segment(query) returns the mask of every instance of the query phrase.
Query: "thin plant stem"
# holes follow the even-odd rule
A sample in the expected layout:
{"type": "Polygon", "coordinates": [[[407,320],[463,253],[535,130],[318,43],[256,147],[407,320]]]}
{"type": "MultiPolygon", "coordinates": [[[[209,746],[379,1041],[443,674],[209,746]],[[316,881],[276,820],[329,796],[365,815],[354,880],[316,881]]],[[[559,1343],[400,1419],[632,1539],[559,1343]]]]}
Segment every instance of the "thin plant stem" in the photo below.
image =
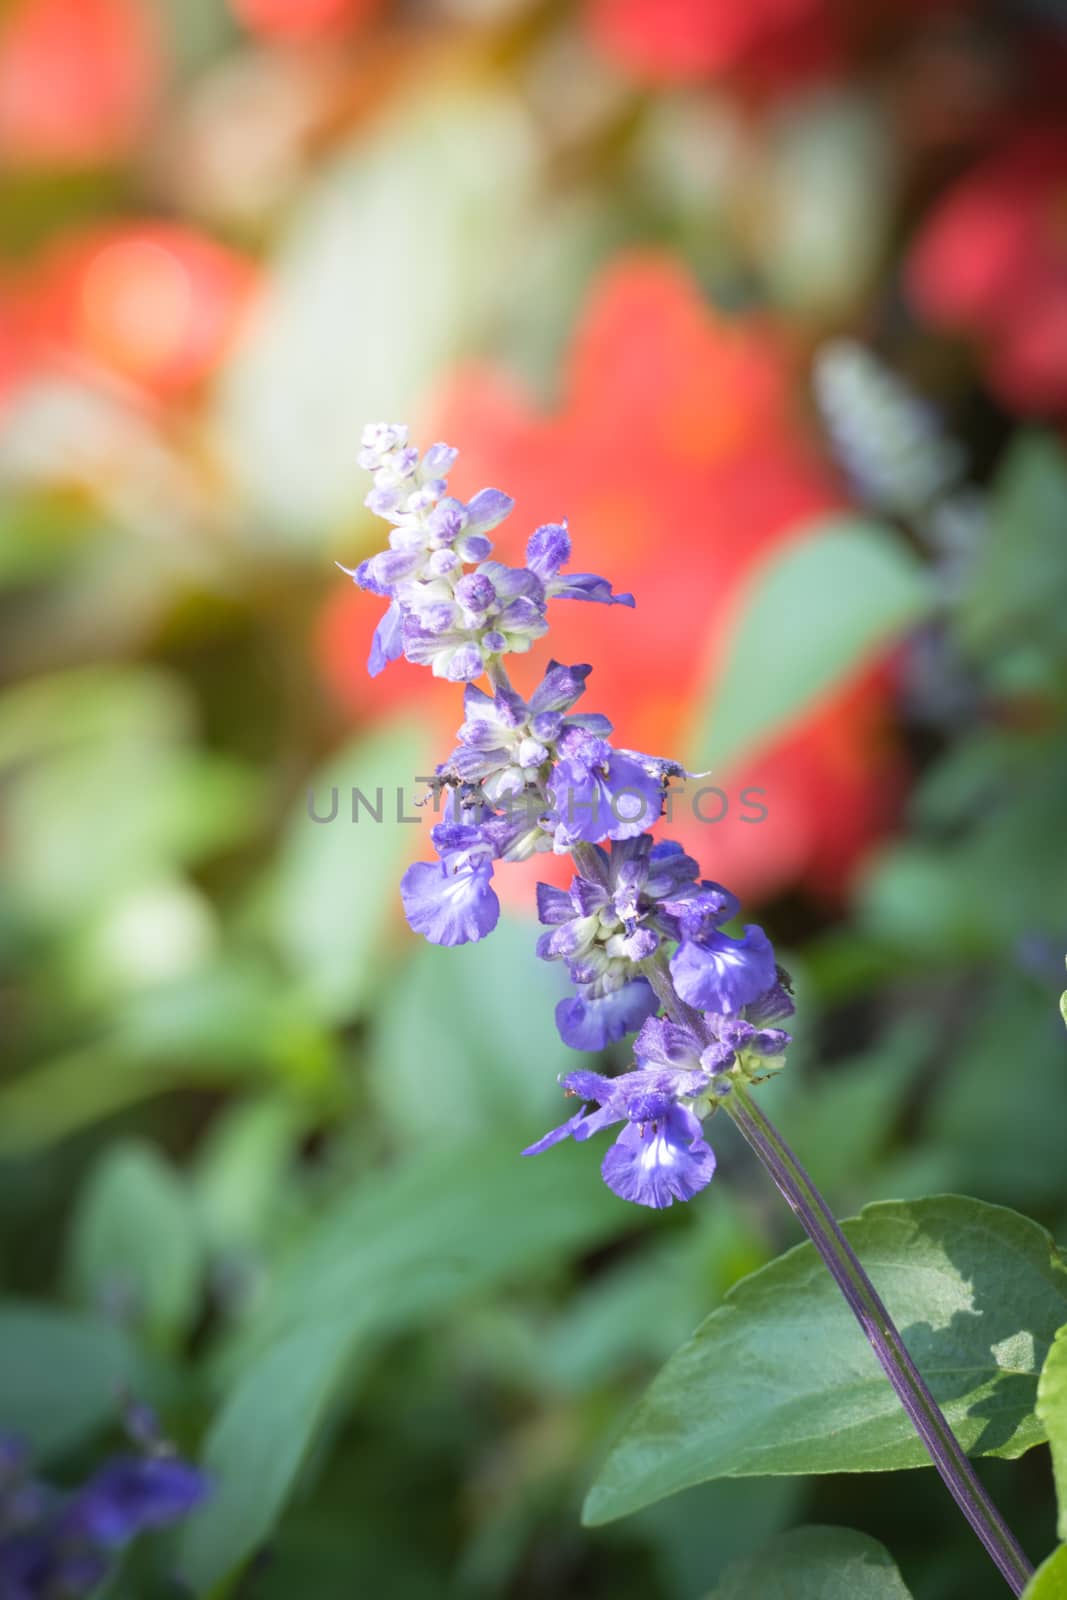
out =
{"type": "MultiPolygon", "coordinates": [[[[840,1289],[950,1494],[1013,1593],[1021,1596],[1033,1571],[1031,1564],[977,1476],[964,1451],[907,1350],[900,1333],[828,1205],[794,1152],[744,1087],[736,1084],[722,1103],[805,1230],[814,1247],[840,1289]]],[[[661,1001],[674,1019],[701,1026],[703,1019],[677,996],[666,971],[649,963],[648,977],[661,1001]]]]}
{"type": "MultiPolygon", "coordinates": [[[[735,1084],[722,1102],[805,1230],[860,1325],[904,1409],[951,1495],[1015,1596],[1021,1595],[1034,1570],[985,1490],[905,1346],[902,1337],[827,1204],[792,1150],[743,1086],[735,1084]]],[[[663,962],[655,956],[641,967],[669,1016],[697,1030],[699,1036],[709,1039],[702,1015],[680,999],[663,962]]],[[[580,874],[595,878],[599,875],[599,856],[595,845],[577,842],[570,851],[580,874]]],[[[511,690],[509,676],[499,656],[490,656],[484,669],[495,692],[511,690]]]]}
{"type": "MultiPolygon", "coordinates": [[[[844,1297],[947,1489],[1014,1595],[1021,1596],[1033,1571],[1031,1564],[986,1491],[903,1342],[903,1338],[828,1205],[793,1151],[744,1086],[735,1085],[722,1103],[804,1229],[844,1297]]],[[[666,967],[655,956],[641,968],[669,1015],[708,1038],[702,1015],[678,997],[666,967]]],[[[598,857],[595,845],[579,843],[571,851],[578,873],[596,878],[598,857]]],[[[506,672],[498,661],[491,661],[488,672],[495,688],[510,687],[506,672]]]]}
{"type": "Polygon", "coordinates": [[[502,689],[510,691],[512,687],[508,673],[499,656],[491,656],[486,663],[486,674],[495,691],[502,689]]]}

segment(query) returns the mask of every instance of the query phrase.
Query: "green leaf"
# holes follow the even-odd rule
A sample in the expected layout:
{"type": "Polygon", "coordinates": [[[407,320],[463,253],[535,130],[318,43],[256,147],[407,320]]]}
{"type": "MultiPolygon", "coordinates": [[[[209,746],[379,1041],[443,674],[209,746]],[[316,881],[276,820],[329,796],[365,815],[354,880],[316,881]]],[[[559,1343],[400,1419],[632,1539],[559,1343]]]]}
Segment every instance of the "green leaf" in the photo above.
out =
{"type": "Polygon", "coordinates": [[[869,96],[839,88],[783,101],[770,121],[765,178],[760,186],[758,239],[762,266],[774,298],[811,317],[838,315],[863,295],[882,258],[890,213],[886,201],[893,153],[886,118],[869,96]],[[841,239],[849,240],[848,249],[841,249],[841,239]]]}
{"type": "Polygon", "coordinates": [[[0,766],[13,769],[5,777],[2,821],[8,837],[11,887],[37,917],[51,919],[67,933],[75,919],[101,920],[113,905],[172,875],[174,866],[199,860],[245,838],[258,817],[263,796],[251,767],[191,746],[192,710],[181,684],[161,671],[127,666],[79,668],[28,681],[7,692],[0,702],[0,766]]]}
{"type": "Polygon", "coordinates": [[[45,1457],[65,1451],[117,1417],[122,1390],[140,1393],[137,1358],[128,1342],[118,1329],[87,1315],[68,1313],[22,1301],[0,1301],[0,1417],[5,1432],[26,1438],[37,1456],[45,1457]]]}
{"type": "Polygon", "coordinates": [[[1016,643],[1024,648],[1051,647],[1058,653],[1067,645],[1067,564],[1064,559],[1067,535],[1067,457],[1053,436],[1033,432],[1017,434],[996,477],[988,531],[973,565],[967,589],[956,612],[963,644],[977,654],[1002,657],[1005,643],[1016,643]]]}
{"type": "Polygon", "coordinates": [[[881,525],[838,514],[800,532],[753,576],[725,661],[690,746],[691,764],[720,771],[735,765],[832,690],[872,654],[920,618],[931,601],[922,570],[902,542],[881,525]]]}
{"type": "Polygon", "coordinates": [[[1061,1539],[1067,1540],[1067,1325],[1061,1327],[1048,1354],[1039,1379],[1037,1399],[1037,1415],[1049,1438],[1059,1509],[1058,1532],[1061,1539]]]}
{"type": "Polygon", "coordinates": [[[603,1186],[596,1161],[583,1146],[563,1146],[536,1158],[521,1158],[521,1133],[499,1129],[492,1141],[456,1145],[363,1181],[334,1205],[302,1240],[265,1311],[265,1326],[276,1331],[344,1314],[363,1330],[390,1330],[430,1314],[460,1296],[516,1278],[644,1220],[603,1186]]]}
{"type": "Polygon", "coordinates": [[[241,1563],[262,1539],[280,1510],[337,1392],[375,1338],[425,1320],[475,1292],[522,1277],[633,1224],[633,1212],[607,1191],[588,1152],[577,1147],[525,1162],[505,1133],[483,1146],[462,1146],[366,1179],[342,1198],[300,1242],[248,1340],[231,1352],[228,1367],[239,1375],[208,1437],[207,1466],[216,1476],[217,1496],[188,1532],[184,1545],[186,1571],[200,1587],[209,1586],[241,1563]]]}
{"type": "Polygon", "coordinates": [[[334,1070],[335,1042],[314,1016],[309,1000],[297,993],[293,984],[280,984],[275,964],[236,954],[186,977],[157,985],[132,997],[124,1008],[111,1046],[117,1055],[154,1072],[174,1067],[187,1077],[276,1076],[312,1092],[329,1086],[334,1070]]]}
{"type": "Polygon", "coordinates": [[[768,1261],[770,1253],[754,1222],[724,1193],[684,1230],[651,1228],[646,1247],[599,1271],[569,1294],[556,1322],[533,1331],[537,1369],[552,1386],[577,1396],[611,1380],[662,1363],[698,1323],[709,1305],[741,1278],[768,1261]],[[655,1295],[649,1295],[650,1281],[656,1285],[655,1295]]]}
{"type": "Polygon", "coordinates": [[[179,683],[160,670],[124,663],[120,666],[105,664],[71,669],[29,679],[7,689],[0,703],[0,765],[15,766],[52,751],[78,745],[111,745],[127,741],[173,743],[189,732],[193,716],[179,683]]]}
{"type": "MultiPolygon", "coordinates": [[[[21,419],[17,400],[5,415],[5,466],[4,499],[0,506],[0,590],[67,576],[81,554],[86,533],[92,538],[92,515],[87,506],[74,506],[60,495],[36,492],[32,481],[28,482],[24,464],[18,460],[18,447],[12,448],[12,437],[18,438],[21,419]]],[[[33,400],[24,392],[25,410],[33,415],[33,400]]]]}
{"type": "Polygon", "coordinates": [[[695,1486],[643,1510],[626,1526],[626,1538],[653,1545],[657,1552],[657,1565],[665,1594],[678,1600],[707,1594],[732,1565],[780,1534],[799,1517],[805,1496],[805,1480],[781,1477],[754,1479],[723,1479],[695,1486]]]}
{"type": "Polygon", "coordinates": [[[562,1103],[557,1075],[579,1063],[561,1041],[552,1014],[568,987],[561,967],[532,960],[538,930],[535,923],[504,917],[491,938],[445,953],[419,940],[378,1010],[370,1062],[370,1082],[374,1097],[398,1137],[440,1144],[490,1135],[501,1126],[527,1122],[538,1134],[557,1120],[562,1103]]]}
{"type": "Polygon", "coordinates": [[[216,0],[151,0],[152,8],[159,13],[167,41],[166,58],[171,66],[184,73],[201,70],[227,47],[232,47],[235,30],[233,15],[225,8],[217,6],[216,0]]]}
{"type": "Polygon", "coordinates": [[[1039,1568],[1023,1593],[1021,1600],[1067,1600],[1067,1545],[1061,1545],[1039,1568]]]}
{"type": "Polygon", "coordinates": [[[369,483],[356,449],[362,425],[380,416],[408,416],[452,358],[471,347],[512,296],[511,260],[521,261],[529,240],[520,225],[536,169],[529,125],[513,100],[465,85],[460,93],[428,94],[422,84],[369,130],[365,125],[304,196],[272,261],[271,279],[254,323],[222,379],[217,427],[241,486],[265,525],[305,544],[360,505],[369,483]]]}
{"type": "Polygon", "coordinates": [[[0,1155],[23,1155],[64,1138],[80,1128],[175,1087],[179,1076],[146,1071],[121,1058],[110,1045],[78,1046],[20,1075],[0,1091],[0,1155]]]}
{"type": "Polygon", "coordinates": [[[707,1600],[806,1600],[910,1600],[910,1593],[889,1553],[876,1540],[849,1529],[811,1526],[794,1529],[779,1536],[757,1555],[732,1565],[707,1600]]]}
{"type": "Polygon", "coordinates": [[[25,1153],[68,1136],[82,1127],[148,1099],[192,1084],[281,1079],[313,1104],[335,1098],[338,1085],[335,1043],[292,984],[279,984],[274,968],[246,959],[216,961],[213,966],[131,995],[115,1026],[105,1038],[69,1050],[18,1076],[0,1090],[0,1153],[25,1153]]]}
{"type": "Polygon", "coordinates": [[[308,1110],[279,1095],[235,1103],[215,1121],[199,1146],[191,1176],[195,1203],[206,1237],[213,1248],[226,1252],[265,1242],[270,1229],[292,1198],[286,1181],[295,1162],[296,1146],[309,1121],[308,1110]]]}
{"type": "Polygon", "coordinates": [[[431,853],[427,836],[431,819],[412,809],[416,776],[424,771],[425,733],[413,724],[400,724],[350,745],[333,757],[313,779],[310,790],[318,817],[330,816],[332,790],[337,790],[338,813],[330,822],[312,820],[306,795],[290,820],[282,846],[274,910],[275,938],[323,1017],[340,1021],[358,1012],[382,978],[383,931],[400,918],[398,882],[405,861],[421,843],[424,854],[431,853]],[[356,822],[352,818],[352,788],[357,788],[381,814],[381,820],[360,805],[356,822]],[[398,788],[403,800],[403,815],[420,817],[418,826],[398,821],[398,788]]]}
{"type": "Polygon", "coordinates": [[[266,1536],[290,1493],[348,1361],[353,1332],[347,1322],[306,1327],[275,1345],[242,1375],[208,1433],[200,1463],[212,1480],[213,1494],[199,1514],[189,1522],[180,1540],[178,1564],[182,1574],[198,1594],[206,1592],[241,1563],[266,1536]]]}
{"type": "Polygon", "coordinates": [[[74,1292],[94,1309],[120,1311],[151,1340],[172,1345],[187,1331],[199,1305],[203,1253],[191,1199],[183,1180],[164,1158],[149,1145],[132,1141],[111,1146],[92,1170],[76,1211],[69,1246],[68,1272],[74,1292]]]}
{"type": "Polygon", "coordinates": [[[1067,917],[1067,880],[1048,871],[1048,862],[1057,847],[1062,823],[1061,796],[1067,783],[1067,749],[1058,733],[1033,736],[1000,758],[997,782],[976,808],[965,830],[953,829],[954,836],[922,841],[912,839],[881,853],[861,884],[859,903],[863,921],[881,938],[893,941],[904,955],[917,962],[981,956],[994,957],[1015,940],[1040,933],[1056,936],[1067,917]],[[987,886],[995,881],[1001,889],[992,905],[987,886]]]}
{"type": "Polygon", "coordinates": [[[943,1062],[927,1106],[925,1128],[928,1145],[942,1151],[948,1164],[945,1187],[958,1191],[980,1185],[991,1198],[1036,1206],[1055,1204],[1063,1189],[1063,1131],[1047,1110],[1062,1090],[1064,1067],[1063,1037],[1047,1006],[1034,994],[1033,981],[1004,964],[1005,969],[987,979],[982,996],[976,996],[954,1039],[951,1058],[943,1062]],[[1004,1095],[1004,1059],[1013,1060],[1012,1094],[1004,1095]]]}
{"type": "MultiPolygon", "coordinates": [[[[862,1055],[835,1062],[833,1072],[795,1075],[792,1069],[767,1087],[773,1098],[775,1120],[790,1127],[790,1143],[805,1152],[805,1164],[818,1173],[823,1193],[831,1197],[848,1196],[841,1204],[860,1203],[870,1187],[870,1175],[892,1138],[892,1132],[918,1073],[926,1068],[932,1046],[932,1029],[927,1019],[908,1014],[891,1023],[862,1055]],[[841,1128],[848,1128],[848,1139],[841,1139],[841,1128]]],[[[810,1016],[807,1007],[797,1009],[810,1016]]]]}
{"type": "Polygon", "coordinates": [[[248,768],[227,758],[130,738],[107,745],[77,745],[49,757],[12,779],[6,805],[14,887],[41,914],[64,924],[74,915],[99,915],[99,908],[180,864],[200,860],[246,838],[259,813],[260,787],[248,768]]]}
{"type": "MultiPolygon", "coordinates": [[[[925,1465],[928,1459],[856,1323],[810,1243],[802,1244],[738,1284],[658,1374],[611,1453],[586,1501],[586,1522],[605,1523],[696,1482],[721,1476],[887,1470],[925,1465]]],[[[1045,1437],[1034,1412],[1037,1372],[1067,1310],[1067,1270],[1049,1235],[1034,1222],[1005,1209],[957,1196],[873,1205],[843,1226],[953,1427],[969,1453],[1016,1457],[1045,1437]]]]}

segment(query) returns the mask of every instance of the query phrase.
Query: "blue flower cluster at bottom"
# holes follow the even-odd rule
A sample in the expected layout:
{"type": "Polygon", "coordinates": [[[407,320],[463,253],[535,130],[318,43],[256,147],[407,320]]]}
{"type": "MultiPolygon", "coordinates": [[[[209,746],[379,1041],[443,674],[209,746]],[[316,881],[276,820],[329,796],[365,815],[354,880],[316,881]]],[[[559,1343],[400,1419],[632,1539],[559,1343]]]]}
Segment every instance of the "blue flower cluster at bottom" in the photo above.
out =
{"type": "Polygon", "coordinates": [[[34,1477],[27,1447],[18,1439],[0,1436],[0,1600],[76,1600],[93,1592],[108,1575],[116,1554],[143,1532],[179,1522],[200,1504],[208,1492],[207,1480],[197,1469],[169,1452],[154,1439],[151,1453],[120,1455],[109,1460],[78,1488],[67,1493],[34,1477]]]}

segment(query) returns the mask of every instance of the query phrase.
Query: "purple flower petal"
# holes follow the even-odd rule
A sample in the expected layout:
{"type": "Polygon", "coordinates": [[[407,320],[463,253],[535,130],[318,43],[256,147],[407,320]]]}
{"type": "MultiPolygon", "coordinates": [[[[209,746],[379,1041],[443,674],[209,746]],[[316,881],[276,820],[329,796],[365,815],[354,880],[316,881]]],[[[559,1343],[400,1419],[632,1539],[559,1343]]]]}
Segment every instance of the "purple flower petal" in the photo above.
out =
{"type": "Polygon", "coordinates": [[[428,447],[422,459],[422,466],[425,473],[432,477],[444,477],[451,468],[458,456],[458,450],[443,442],[438,441],[428,447]]]}
{"type": "Polygon", "coordinates": [[[479,826],[450,812],[431,828],[431,841],[439,855],[450,858],[447,864],[452,871],[487,863],[491,860],[491,850],[479,826]],[[458,858],[461,854],[468,858],[461,863],[458,858]]]}
{"type": "Polygon", "coordinates": [[[711,1076],[725,1071],[733,1066],[736,1058],[735,1053],[728,1043],[718,1040],[704,1048],[700,1058],[701,1067],[711,1076]]]}
{"type": "Polygon", "coordinates": [[[575,573],[553,578],[546,583],[546,599],[567,598],[582,601],[612,605],[623,605],[631,608],[635,607],[635,597],[630,593],[614,594],[607,579],[591,573],[575,573]]]}
{"type": "Polygon", "coordinates": [[[492,844],[494,855],[501,860],[509,862],[529,859],[532,855],[551,849],[551,835],[544,830],[539,819],[537,803],[527,804],[525,794],[510,798],[505,814],[489,818],[484,826],[485,834],[492,844]]]}
{"type": "Polygon", "coordinates": [[[390,593],[395,585],[416,574],[423,560],[422,548],[406,549],[395,549],[391,548],[377,553],[358,569],[363,572],[365,586],[378,593],[390,593]]]}
{"type": "Polygon", "coordinates": [[[698,1009],[733,1015],[766,992],[774,982],[776,969],[773,948],[762,928],[749,924],[742,939],[736,940],[721,932],[712,932],[700,941],[686,940],[678,948],[670,962],[671,975],[680,998],[698,1009]]]}
{"type": "Polygon", "coordinates": [[[567,1138],[573,1136],[578,1127],[584,1119],[585,1111],[583,1107],[574,1115],[561,1124],[544,1135],[536,1142],[522,1151],[522,1155],[529,1156],[541,1153],[567,1138]]]}
{"type": "Polygon", "coordinates": [[[359,563],[356,568],[349,568],[339,561],[335,563],[338,569],[350,577],[357,586],[366,591],[380,594],[385,593],[376,582],[372,574],[371,562],[372,558],[368,558],[359,563]]]}
{"type": "Polygon", "coordinates": [[[578,728],[600,738],[607,738],[613,731],[613,724],[605,715],[598,713],[577,713],[566,718],[567,725],[578,728]]]}
{"type": "Polygon", "coordinates": [[[623,1120],[625,1112],[620,1102],[614,1099],[586,1114],[573,1132],[576,1142],[585,1142],[595,1134],[623,1120]]]}
{"type": "Polygon", "coordinates": [[[558,888],[539,882],[536,887],[536,896],[538,919],[543,925],[553,926],[569,922],[574,917],[574,908],[568,893],[558,888]]]}
{"type": "Polygon", "coordinates": [[[508,603],[497,615],[498,630],[507,633],[531,633],[535,636],[539,636],[547,630],[542,606],[535,599],[520,595],[508,603]]]}
{"type": "Polygon", "coordinates": [[[549,928],[537,941],[536,952],[539,958],[545,960],[563,959],[573,961],[581,947],[588,944],[589,933],[572,919],[549,928]]]}
{"type": "Polygon", "coordinates": [[[561,568],[571,556],[571,542],[566,523],[558,524],[545,524],[536,529],[529,539],[526,549],[526,566],[546,583],[555,578],[561,568]]]}
{"type": "Polygon", "coordinates": [[[556,845],[565,848],[580,841],[595,842],[607,838],[619,840],[638,836],[659,817],[662,807],[662,787],[637,763],[603,745],[602,741],[573,728],[565,736],[567,749],[577,752],[558,761],[547,787],[554,808],[556,845]]]}
{"type": "Polygon", "coordinates": [[[482,489],[467,505],[468,519],[468,531],[473,532],[484,533],[494,528],[509,515],[514,506],[514,500],[502,491],[494,488],[482,489]]]}
{"type": "Polygon", "coordinates": [[[620,1079],[612,1078],[588,1069],[578,1068],[563,1076],[560,1081],[564,1089],[570,1094],[579,1096],[583,1101],[593,1101],[599,1106],[605,1106],[618,1097],[620,1079]]]}
{"type": "Polygon", "coordinates": [[[750,1002],[747,1008],[747,1014],[750,1020],[757,1025],[785,1020],[795,1014],[795,1003],[783,984],[779,980],[766,993],[759,996],[756,1001],[750,1002]]]}
{"type": "Polygon", "coordinates": [[[375,628],[367,664],[369,676],[378,676],[388,663],[401,655],[403,648],[403,612],[398,602],[393,601],[375,628]]]}
{"type": "MultiPolygon", "coordinates": [[[[455,628],[456,612],[453,603],[447,600],[421,604],[417,616],[417,625],[423,636],[437,638],[440,646],[443,635],[448,635],[451,640],[458,632],[455,628]]],[[[410,628],[405,628],[405,638],[409,637],[414,631],[410,628]]]]}
{"type": "Polygon", "coordinates": [[[481,650],[472,643],[459,646],[449,660],[445,674],[450,682],[466,682],[481,676],[484,670],[484,663],[481,650]]]}
{"type": "Polygon", "coordinates": [[[601,1170],[605,1182],[612,1191],[627,1201],[659,1209],[670,1206],[676,1198],[681,1201],[690,1199],[710,1182],[716,1166],[714,1153],[703,1138],[700,1124],[691,1111],[676,1105],[655,1121],[644,1124],[629,1123],[605,1155],[601,1170]]]}
{"type": "Polygon", "coordinates": [[[569,1094],[577,1094],[587,1101],[591,1099],[604,1102],[591,1112],[585,1104],[577,1113],[522,1152],[526,1155],[538,1154],[571,1136],[578,1142],[585,1142],[594,1134],[622,1120],[626,1114],[617,1087],[618,1080],[612,1080],[590,1072],[575,1072],[562,1080],[569,1094]]]}
{"type": "Polygon", "coordinates": [[[469,563],[484,562],[492,552],[492,542],[482,534],[465,533],[457,540],[455,548],[462,560],[469,563]]]}
{"type": "Polygon", "coordinates": [[[642,1066],[653,1064],[672,1069],[695,1069],[699,1063],[703,1045],[690,1028],[667,1019],[654,1016],[644,1022],[634,1046],[635,1059],[642,1066]]]}
{"type": "Polygon", "coordinates": [[[68,1527],[95,1543],[114,1547],[123,1546],[143,1530],[163,1526],[181,1519],[205,1498],[208,1491],[205,1477],[190,1465],[174,1457],[122,1458],[111,1461],[93,1477],[69,1508],[68,1527]]]}
{"type": "Polygon", "coordinates": [[[449,872],[445,863],[417,863],[408,868],[401,881],[400,891],[406,918],[411,927],[434,945],[453,946],[480,940],[493,931],[499,918],[500,902],[491,885],[492,865],[487,862],[467,871],[449,872]]]}
{"type": "Polygon", "coordinates": [[[397,485],[384,488],[375,487],[366,495],[364,503],[374,514],[387,518],[397,509],[402,495],[402,490],[397,485]]]}
{"type": "Polygon", "coordinates": [[[638,1029],[644,1021],[658,1009],[658,1001],[646,978],[637,978],[605,995],[594,997],[580,994],[560,1001],[555,1012],[557,1028],[564,1043],[577,1050],[596,1051],[638,1029]]]}
{"type": "Polygon", "coordinates": [[[740,903],[732,893],[716,883],[701,881],[676,901],[664,899],[664,910],[678,917],[681,938],[703,942],[726,922],[731,920],[739,913],[740,903]]]}
{"type": "Polygon", "coordinates": [[[496,600],[496,591],[490,579],[482,573],[476,572],[467,574],[458,581],[455,590],[456,600],[469,611],[483,617],[496,600]]]}
{"type": "Polygon", "coordinates": [[[586,680],[591,672],[591,666],[584,664],[566,666],[552,659],[546,668],[544,676],[528,703],[534,715],[547,712],[568,710],[584,692],[586,680]]]}
{"type": "Polygon", "coordinates": [[[792,1042],[792,1035],[785,1030],[773,1028],[759,1030],[755,1036],[752,1047],[760,1054],[766,1056],[781,1056],[792,1042]]]}

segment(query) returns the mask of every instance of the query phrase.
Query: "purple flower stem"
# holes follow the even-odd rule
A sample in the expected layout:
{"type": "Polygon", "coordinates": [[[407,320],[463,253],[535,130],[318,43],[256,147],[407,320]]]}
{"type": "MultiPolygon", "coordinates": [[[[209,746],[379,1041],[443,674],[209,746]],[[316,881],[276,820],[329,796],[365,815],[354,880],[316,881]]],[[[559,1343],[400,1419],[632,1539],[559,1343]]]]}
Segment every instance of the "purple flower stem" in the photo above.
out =
{"type": "MultiPolygon", "coordinates": [[[[800,1161],[759,1106],[741,1085],[736,1085],[722,1103],[801,1224],[844,1297],[950,1494],[1014,1595],[1021,1596],[1034,1570],[1031,1564],[986,1491],[908,1351],[900,1333],[828,1205],[800,1161]]],[[[664,966],[654,958],[645,965],[645,974],[670,1017],[704,1032],[703,1016],[679,997],[664,966]]],[[[578,843],[571,852],[578,871],[595,876],[595,847],[578,843]]],[[[495,688],[510,687],[507,673],[498,657],[488,663],[488,675],[495,688]]]]}
{"type": "Polygon", "coordinates": [[[486,674],[494,691],[502,690],[511,690],[512,686],[508,673],[499,656],[491,656],[486,663],[486,674]]]}
{"type": "MultiPolygon", "coordinates": [[[[906,1348],[901,1335],[834,1216],[796,1155],[746,1090],[738,1084],[722,1102],[803,1227],[841,1291],[950,1494],[1015,1596],[1021,1595],[1033,1573],[1032,1566],[978,1478],[965,1453],[906,1348]]],[[[647,974],[660,1000],[675,1019],[700,1024],[700,1017],[676,995],[667,973],[658,966],[647,974]]]]}

